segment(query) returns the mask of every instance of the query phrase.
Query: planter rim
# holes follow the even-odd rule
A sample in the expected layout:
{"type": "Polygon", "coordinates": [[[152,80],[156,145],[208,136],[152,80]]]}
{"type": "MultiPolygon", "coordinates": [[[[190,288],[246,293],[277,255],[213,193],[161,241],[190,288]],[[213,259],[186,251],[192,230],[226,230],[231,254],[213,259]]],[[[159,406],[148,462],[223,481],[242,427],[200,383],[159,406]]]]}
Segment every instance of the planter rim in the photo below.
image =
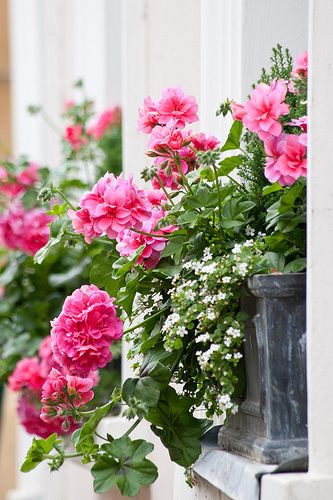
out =
{"type": "Polygon", "coordinates": [[[247,285],[249,290],[256,295],[262,296],[272,295],[278,296],[291,293],[291,295],[297,291],[299,293],[300,291],[305,293],[306,285],[306,273],[273,273],[269,274],[257,274],[248,278],[247,285]]]}

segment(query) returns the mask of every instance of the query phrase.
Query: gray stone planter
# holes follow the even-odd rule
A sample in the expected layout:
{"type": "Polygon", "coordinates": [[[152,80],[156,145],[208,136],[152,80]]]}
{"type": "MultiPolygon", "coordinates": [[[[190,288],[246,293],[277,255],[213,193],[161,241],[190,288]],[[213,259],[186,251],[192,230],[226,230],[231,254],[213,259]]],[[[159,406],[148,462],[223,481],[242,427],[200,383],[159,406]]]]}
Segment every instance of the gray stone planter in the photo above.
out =
{"type": "Polygon", "coordinates": [[[244,348],[247,383],[246,398],[241,404],[237,415],[230,417],[219,433],[219,443],[222,448],[263,463],[276,464],[307,454],[307,412],[306,377],[306,275],[302,273],[288,274],[256,275],[249,279],[247,295],[244,299],[243,307],[249,314],[246,330],[244,348]]]}

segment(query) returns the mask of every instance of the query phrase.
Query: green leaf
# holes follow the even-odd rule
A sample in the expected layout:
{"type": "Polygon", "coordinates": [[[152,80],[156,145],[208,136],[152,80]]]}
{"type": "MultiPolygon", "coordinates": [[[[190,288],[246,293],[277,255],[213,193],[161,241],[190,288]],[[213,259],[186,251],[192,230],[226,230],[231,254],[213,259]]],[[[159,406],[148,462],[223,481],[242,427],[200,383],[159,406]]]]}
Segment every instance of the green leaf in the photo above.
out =
{"type": "Polygon", "coordinates": [[[103,444],[100,449],[102,453],[98,458],[91,470],[94,480],[94,489],[96,493],[104,493],[110,489],[115,485],[117,485],[122,495],[132,496],[136,496],[142,486],[151,484],[157,479],[158,473],[156,466],[149,460],[145,458],[147,454],[151,453],[154,449],[154,445],[143,440],[136,440],[132,441],[129,437],[124,436],[107,444],[103,444]]]}
{"type": "Polygon", "coordinates": [[[145,412],[151,407],[155,406],[159,400],[160,394],[159,385],[152,377],[146,376],[148,377],[136,378],[130,378],[125,381],[123,385],[122,391],[122,395],[123,399],[129,407],[144,409],[145,411],[135,411],[134,414],[139,416],[143,416],[145,412]]]}
{"type": "Polygon", "coordinates": [[[220,150],[222,152],[226,152],[224,151],[239,149],[240,145],[240,140],[243,128],[243,126],[242,122],[238,121],[234,121],[229,132],[227,140],[220,150]]]}
{"type": "Polygon", "coordinates": [[[264,257],[266,261],[271,269],[274,269],[280,272],[284,272],[285,261],[285,256],[274,252],[267,252],[264,257]]]}
{"type": "Polygon", "coordinates": [[[194,228],[197,222],[199,217],[199,213],[195,211],[188,211],[178,217],[177,222],[177,224],[191,228],[194,228]]]}
{"type": "Polygon", "coordinates": [[[251,201],[242,200],[238,198],[232,198],[226,202],[223,208],[222,215],[221,226],[227,229],[240,226],[246,223],[245,214],[257,205],[251,201]]]}
{"type": "Polygon", "coordinates": [[[215,177],[214,173],[211,167],[204,167],[200,169],[200,177],[209,181],[214,181],[215,177]]]}
{"type": "Polygon", "coordinates": [[[99,408],[96,408],[94,412],[91,417],[87,420],[83,426],[72,434],[72,440],[74,443],[78,452],[88,455],[96,450],[94,439],[94,433],[101,420],[107,415],[118,402],[120,398],[119,390],[114,390],[111,396],[111,400],[105,405],[99,408]]]}
{"type": "Polygon", "coordinates": [[[36,264],[40,264],[55,250],[57,246],[61,246],[62,245],[61,238],[62,240],[62,235],[60,234],[56,237],[51,237],[45,245],[36,253],[34,257],[34,261],[36,264]]]}
{"type": "Polygon", "coordinates": [[[281,185],[276,182],[270,185],[265,186],[262,191],[262,195],[265,196],[266,196],[272,193],[282,190],[283,188],[281,185]]]}
{"type": "Polygon", "coordinates": [[[52,209],[47,212],[49,216],[50,215],[54,215],[59,217],[63,215],[67,212],[68,208],[67,202],[63,204],[56,204],[52,206],[52,209]]]}
{"type": "Polygon", "coordinates": [[[241,164],[243,160],[243,156],[239,155],[235,156],[227,157],[219,163],[220,167],[218,168],[217,172],[219,176],[225,176],[230,174],[235,168],[241,164]]]}
{"type": "Polygon", "coordinates": [[[158,384],[159,388],[164,388],[169,382],[171,378],[171,370],[162,363],[167,359],[170,358],[171,354],[162,349],[152,349],[146,353],[143,361],[140,372],[140,377],[144,377],[149,376],[153,378],[158,384]]]}
{"type": "Polygon", "coordinates": [[[169,238],[168,242],[163,251],[161,254],[161,258],[168,257],[174,255],[176,261],[178,256],[178,259],[180,255],[184,244],[186,239],[186,235],[180,234],[169,238]]]}
{"type": "Polygon", "coordinates": [[[93,257],[92,263],[92,267],[90,273],[90,281],[97,286],[105,290],[112,296],[116,296],[119,289],[124,283],[123,281],[115,279],[113,276],[113,270],[112,266],[119,256],[110,252],[101,252],[93,257]]]}
{"type": "Polygon", "coordinates": [[[306,258],[298,258],[291,262],[286,265],[284,269],[284,273],[295,273],[303,271],[306,269],[306,258]]]}
{"type": "Polygon", "coordinates": [[[122,257],[117,260],[113,263],[113,271],[112,275],[113,279],[118,279],[129,272],[135,265],[138,258],[145,247],[143,245],[138,248],[138,250],[130,257],[126,258],[122,257]]]}
{"type": "Polygon", "coordinates": [[[117,304],[123,308],[126,312],[129,318],[131,318],[133,302],[139,287],[139,283],[140,275],[134,272],[127,275],[126,280],[125,287],[123,287],[118,291],[117,298],[117,304]]]}
{"type": "Polygon", "coordinates": [[[21,472],[28,472],[32,470],[37,467],[40,463],[47,458],[43,456],[50,453],[54,447],[54,445],[61,441],[57,439],[57,435],[55,432],[46,439],[38,439],[34,438],[31,446],[27,454],[26,458],[21,467],[21,472]]]}
{"type": "Polygon", "coordinates": [[[211,422],[205,419],[198,419],[193,416],[190,410],[194,403],[192,399],[177,394],[175,390],[170,386],[161,393],[160,401],[157,406],[151,409],[145,417],[152,425],[152,429],[155,434],[160,437],[161,441],[167,448],[169,452],[171,460],[186,468],[191,466],[196,461],[200,454],[201,450],[201,443],[200,439],[203,433],[211,426],[211,422]]]}

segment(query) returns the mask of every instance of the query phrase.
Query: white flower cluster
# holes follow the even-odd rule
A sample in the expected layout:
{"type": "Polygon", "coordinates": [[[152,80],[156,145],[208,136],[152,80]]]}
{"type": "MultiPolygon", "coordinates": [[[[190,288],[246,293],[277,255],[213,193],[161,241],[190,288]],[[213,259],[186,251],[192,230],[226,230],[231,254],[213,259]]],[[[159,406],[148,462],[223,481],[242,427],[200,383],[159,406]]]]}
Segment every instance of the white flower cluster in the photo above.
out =
{"type": "MultiPolygon", "coordinates": [[[[235,243],[232,250],[223,255],[214,256],[213,248],[206,248],[200,260],[195,258],[183,264],[182,272],[172,279],[172,287],[169,291],[171,306],[169,314],[165,319],[161,328],[163,344],[166,351],[178,351],[185,347],[189,356],[185,363],[181,362],[175,375],[175,381],[182,383],[191,382],[190,386],[194,396],[198,394],[209,415],[236,412],[236,407],[231,400],[238,380],[235,369],[242,357],[242,348],[244,324],[238,317],[240,300],[243,285],[247,276],[253,271],[260,247],[251,238],[242,243],[235,243]]],[[[253,236],[253,231],[250,227],[247,232],[247,236],[253,236]]],[[[161,298],[157,295],[157,301],[161,298]]]]}

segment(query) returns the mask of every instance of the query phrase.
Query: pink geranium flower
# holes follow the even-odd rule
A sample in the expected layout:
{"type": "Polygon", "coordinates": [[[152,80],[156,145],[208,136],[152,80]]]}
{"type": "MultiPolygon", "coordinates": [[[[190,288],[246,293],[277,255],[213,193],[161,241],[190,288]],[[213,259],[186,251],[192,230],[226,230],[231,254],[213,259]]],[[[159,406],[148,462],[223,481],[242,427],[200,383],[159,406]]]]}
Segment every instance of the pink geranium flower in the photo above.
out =
{"type": "Polygon", "coordinates": [[[203,133],[199,133],[191,136],[191,141],[194,148],[199,151],[203,151],[214,150],[220,143],[220,142],[216,137],[211,135],[207,135],[203,133]]]}
{"type": "Polygon", "coordinates": [[[178,128],[183,128],[186,123],[192,123],[199,120],[197,113],[198,111],[198,106],[195,97],[185,95],[184,91],[180,87],[168,88],[163,91],[162,97],[156,106],[158,113],[158,124],[166,124],[171,120],[178,128]]]}
{"type": "Polygon", "coordinates": [[[307,77],[308,73],[308,53],[306,50],[305,52],[296,57],[296,65],[293,69],[292,73],[291,74],[292,76],[297,78],[302,77],[307,77]]]}
{"type": "Polygon", "coordinates": [[[244,108],[244,105],[237,103],[234,101],[232,101],[230,105],[230,106],[234,120],[241,121],[243,121],[243,119],[246,114],[246,112],[244,108]]]}
{"type": "Polygon", "coordinates": [[[152,100],[149,96],[144,99],[144,103],[143,108],[139,108],[138,130],[146,134],[150,133],[155,126],[158,125],[158,112],[156,106],[156,102],[155,104],[152,100]]]}
{"type": "Polygon", "coordinates": [[[38,354],[40,359],[40,371],[42,375],[46,380],[52,368],[56,368],[59,372],[63,370],[54,358],[54,355],[51,346],[51,335],[46,336],[41,343],[38,354]]]}
{"type": "Polygon", "coordinates": [[[141,246],[145,247],[140,254],[137,260],[137,263],[142,264],[147,268],[151,268],[155,267],[160,259],[160,256],[166,245],[168,240],[162,237],[164,234],[168,234],[176,230],[178,227],[171,225],[155,230],[158,221],[165,215],[163,211],[159,210],[155,210],[152,215],[151,219],[144,223],[142,229],[144,232],[156,234],[156,238],[142,234],[136,233],[130,230],[125,230],[123,233],[119,234],[117,239],[118,243],[116,248],[121,256],[129,256],[136,252],[141,246]]]}
{"type": "Polygon", "coordinates": [[[265,141],[265,150],[268,156],[266,160],[265,175],[270,182],[278,182],[282,185],[293,185],[299,177],[306,176],[307,170],[306,147],[302,142],[301,136],[290,134],[282,134],[277,138],[272,137],[265,141]]]}
{"type": "Polygon", "coordinates": [[[115,108],[110,108],[101,113],[96,123],[89,128],[88,133],[96,140],[100,140],[111,127],[116,124],[119,125],[121,117],[121,112],[119,107],[113,107],[115,108]]]}
{"type": "Polygon", "coordinates": [[[288,123],[288,125],[300,127],[302,131],[307,132],[308,121],[308,117],[306,116],[304,116],[297,119],[292,119],[290,123],[288,123]]]}
{"type": "Polygon", "coordinates": [[[167,198],[164,192],[160,189],[155,189],[147,193],[148,199],[153,206],[161,207],[159,206],[161,206],[163,202],[167,201],[167,198]]]}
{"type": "Polygon", "coordinates": [[[188,138],[182,131],[173,124],[173,122],[169,122],[166,126],[156,126],[152,131],[149,140],[148,145],[152,150],[159,151],[168,147],[172,150],[176,151],[180,150],[184,143],[188,138]]]}
{"type": "Polygon", "coordinates": [[[287,90],[287,86],[284,80],[273,81],[270,85],[262,83],[258,84],[252,92],[250,97],[244,105],[245,114],[242,121],[245,127],[249,130],[258,134],[259,138],[264,140],[271,136],[278,137],[282,131],[282,125],[278,120],[280,116],[288,114],[289,110],[289,106],[284,101],[287,90]]]}
{"type": "Polygon", "coordinates": [[[70,417],[66,419],[66,430],[64,427],[64,423],[65,419],[60,417],[52,419],[52,421],[46,422],[40,418],[40,402],[38,398],[30,394],[26,394],[18,400],[17,411],[19,420],[21,424],[29,434],[36,435],[44,439],[55,433],[62,435],[66,433],[72,433],[78,426],[70,417]]]}
{"type": "Polygon", "coordinates": [[[64,138],[67,143],[69,143],[73,150],[78,151],[80,150],[82,146],[86,145],[88,141],[86,137],[83,134],[83,127],[80,125],[71,125],[67,127],[66,126],[65,136],[64,138]]]}
{"type": "Polygon", "coordinates": [[[75,290],[71,296],[67,297],[60,315],[51,322],[52,349],[56,360],[61,366],[67,368],[68,372],[87,376],[89,372],[105,366],[112,358],[110,347],[113,341],[119,340],[122,335],[122,322],[116,315],[115,299],[110,297],[107,292],[100,290],[94,285],[84,285],[79,289],[75,290]]]}
{"type": "Polygon", "coordinates": [[[149,97],[145,98],[143,108],[139,108],[138,130],[139,130],[145,133],[150,133],[156,125],[165,125],[170,122],[178,128],[184,128],[186,123],[192,123],[198,120],[198,105],[195,98],[191,96],[186,96],[183,90],[179,87],[168,88],[163,91],[162,98],[156,103],[149,97]]]}
{"type": "Polygon", "coordinates": [[[128,228],[134,228],[139,229],[142,225],[143,221],[149,219],[151,212],[151,205],[145,192],[135,187],[133,183],[132,179],[127,180],[121,176],[117,178],[112,174],[106,173],[97,183],[90,192],[83,196],[80,201],[81,210],[76,212],[70,211],[69,216],[72,220],[74,230],[78,233],[84,234],[86,242],[90,243],[95,236],[107,235],[111,239],[115,239],[119,233],[128,228]]]}
{"type": "Polygon", "coordinates": [[[40,209],[35,209],[25,210],[21,203],[15,203],[8,208],[6,212],[0,215],[0,243],[4,246],[12,250],[20,250],[31,255],[35,255],[37,251],[45,245],[49,239],[50,231],[49,225],[53,218],[40,209]]]}
{"type": "Polygon", "coordinates": [[[67,417],[71,414],[75,419],[75,409],[87,404],[94,396],[92,389],[94,382],[91,378],[84,378],[76,376],[64,375],[53,367],[50,373],[42,388],[42,396],[41,400],[42,404],[41,418],[44,422],[48,422],[52,419],[58,417],[67,417]]]}
{"type": "Polygon", "coordinates": [[[15,369],[10,377],[9,376],[8,382],[10,389],[14,391],[19,391],[23,389],[29,389],[33,391],[37,391],[41,389],[46,379],[42,375],[40,365],[37,357],[32,357],[30,358],[25,358],[18,362],[15,369]]]}
{"type": "Polygon", "coordinates": [[[35,185],[39,179],[38,168],[39,168],[37,164],[31,162],[28,166],[18,174],[10,177],[6,169],[0,166],[0,191],[4,194],[11,197],[15,197],[23,193],[30,187],[35,185]]]}

